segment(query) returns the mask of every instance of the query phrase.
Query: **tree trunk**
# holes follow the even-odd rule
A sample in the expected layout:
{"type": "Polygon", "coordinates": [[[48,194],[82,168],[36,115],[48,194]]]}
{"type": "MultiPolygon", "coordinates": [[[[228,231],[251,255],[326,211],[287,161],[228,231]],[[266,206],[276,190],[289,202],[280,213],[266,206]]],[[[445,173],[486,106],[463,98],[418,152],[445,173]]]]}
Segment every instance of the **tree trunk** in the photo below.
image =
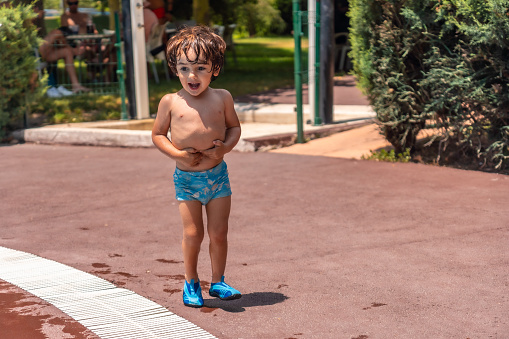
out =
{"type": "Polygon", "coordinates": [[[321,4],[320,43],[320,107],[319,105],[320,117],[325,124],[331,124],[333,121],[333,112],[334,60],[334,2],[331,0],[323,0],[319,3],[321,4]]]}
{"type": "Polygon", "coordinates": [[[210,17],[209,0],[193,0],[193,16],[196,21],[197,24],[205,25],[209,25],[210,17]]]}

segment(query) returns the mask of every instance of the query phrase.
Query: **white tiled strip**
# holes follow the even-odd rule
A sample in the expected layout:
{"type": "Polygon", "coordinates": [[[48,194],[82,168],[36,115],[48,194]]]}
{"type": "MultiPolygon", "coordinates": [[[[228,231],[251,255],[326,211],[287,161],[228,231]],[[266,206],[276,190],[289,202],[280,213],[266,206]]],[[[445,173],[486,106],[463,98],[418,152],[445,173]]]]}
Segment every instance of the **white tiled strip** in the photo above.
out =
{"type": "Polygon", "coordinates": [[[189,339],[194,338],[216,338],[197,326],[169,311],[160,305],[126,289],[119,288],[105,280],[57,262],[39,257],[32,254],[6,248],[0,246],[0,278],[52,304],[92,331],[101,338],[141,339],[148,338],[154,339],[175,338],[189,339]]]}

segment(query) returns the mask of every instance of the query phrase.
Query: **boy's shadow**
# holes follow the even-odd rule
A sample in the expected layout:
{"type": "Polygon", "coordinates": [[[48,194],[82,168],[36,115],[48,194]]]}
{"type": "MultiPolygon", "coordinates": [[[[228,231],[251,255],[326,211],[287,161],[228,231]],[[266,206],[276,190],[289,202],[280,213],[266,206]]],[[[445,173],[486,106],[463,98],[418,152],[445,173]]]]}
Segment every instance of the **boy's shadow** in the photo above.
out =
{"type": "Polygon", "coordinates": [[[243,295],[240,299],[228,301],[223,301],[219,299],[204,299],[204,307],[200,310],[206,313],[211,312],[218,308],[219,308],[227,312],[237,313],[240,312],[244,312],[246,307],[263,306],[267,306],[272,305],[283,302],[288,299],[285,295],[281,293],[269,292],[255,292],[243,295]]]}

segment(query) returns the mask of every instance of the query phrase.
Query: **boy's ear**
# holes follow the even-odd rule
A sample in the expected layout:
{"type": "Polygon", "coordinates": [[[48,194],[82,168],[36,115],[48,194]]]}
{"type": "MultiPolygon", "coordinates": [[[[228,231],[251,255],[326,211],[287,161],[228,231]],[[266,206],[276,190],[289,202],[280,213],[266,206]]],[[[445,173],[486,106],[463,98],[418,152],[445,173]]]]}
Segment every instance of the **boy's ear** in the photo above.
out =
{"type": "Polygon", "coordinates": [[[217,77],[219,75],[220,71],[219,67],[218,69],[213,72],[213,75],[217,77]]]}

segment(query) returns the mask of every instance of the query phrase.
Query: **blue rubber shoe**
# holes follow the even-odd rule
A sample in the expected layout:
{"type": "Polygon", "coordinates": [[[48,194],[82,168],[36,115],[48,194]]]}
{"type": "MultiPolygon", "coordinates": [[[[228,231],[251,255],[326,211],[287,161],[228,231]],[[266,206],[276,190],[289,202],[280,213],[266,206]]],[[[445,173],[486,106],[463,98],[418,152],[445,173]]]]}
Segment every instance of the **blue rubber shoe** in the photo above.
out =
{"type": "Polygon", "coordinates": [[[202,296],[202,292],[199,280],[195,283],[193,278],[189,284],[186,279],[183,294],[183,301],[184,305],[190,307],[199,308],[203,306],[204,302],[202,296]]]}
{"type": "Polygon", "coordinates": [[[213,297],[217,297],[221,299],[222,300],[231,300],[238,299],[242,297],[242,294],[237,290],[233,288],[224,282],[224,276],[222,276],[221,281],[222,282],[210,284],[212,285],[211,286],[209,290],[209,295],[213,297]]]}

